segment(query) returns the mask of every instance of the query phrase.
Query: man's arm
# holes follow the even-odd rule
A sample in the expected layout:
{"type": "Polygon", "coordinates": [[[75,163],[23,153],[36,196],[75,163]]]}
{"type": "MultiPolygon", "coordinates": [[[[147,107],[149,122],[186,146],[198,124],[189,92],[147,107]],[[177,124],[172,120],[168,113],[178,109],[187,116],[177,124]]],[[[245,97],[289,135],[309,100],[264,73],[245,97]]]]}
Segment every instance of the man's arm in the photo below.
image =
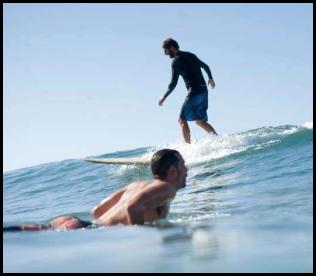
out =
{"type": "Polygon", "coordinates": [[[168,185],[163,183],[163,184],[156,185],[142,191],[138,193],[128,201],[127,209],[129,222],[131,224],[140,224],[140,225],[144,224],[144,215],[146,211],[153,209],[166,204],[175,197],[176,193],[176,189],[168,185]]]}
{"type": "Polygon", "coordinates": [[[116,203],[118,202],[126,190],[127,189],[126,187],[112,194],[99,203],[96,207],[93,208],[91,212],[92,216],[96,219],[103,215],[106,212],[116,203]]]}
{"type": "Polygon", "coordinates": [[[206,72],[208,76],[209,79],[213,79],[211,72],[211,71],[208,65],[202,61],[197,57],[195,56],[201,68],[203,68],[206,72]]]}
{"type": "Polygon", "coordinates": [[[208,84],[210,84],[214,90],[215,86],[215,82],[214,82],[212,74],[210,69],[208,65],[195,56],[198,62],[200,67],[204,69],[208,76],[209,80],[208,79],[208,84]]]}
{"type": "Polygon", "coordinates": [[[168,96],[175,88],[177,84],[179,77],[179,71],[175,65],[176,64],[172,63],[172,75],[170,84],[168,85],[168,89],[166,93],[161,97],[159,101],[159,105],[162,106],[163,103],[168,96]]]}

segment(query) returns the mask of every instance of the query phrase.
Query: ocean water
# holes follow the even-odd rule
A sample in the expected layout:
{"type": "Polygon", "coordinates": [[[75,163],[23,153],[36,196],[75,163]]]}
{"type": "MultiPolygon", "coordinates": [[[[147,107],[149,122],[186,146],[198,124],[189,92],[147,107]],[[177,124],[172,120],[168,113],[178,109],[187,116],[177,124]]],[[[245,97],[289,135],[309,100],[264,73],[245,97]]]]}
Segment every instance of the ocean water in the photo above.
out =
{"type": "MultiPolygon", "coordinates": [[[[173,148],[182,152],[188,168],[187,188],[179,190],[171,206],[168,218],[157,222],[152,226],[116,226],[66,231],[52,231],[8,233],[3,233],[3,272],[313,272],[313,236],[313,122],[302,125],[267,126],[239,133],[207,137],[191,144],[175,143],[106,154],[97,157],[147,157],[160,148],[173,148]]],[[[3,226],[25,223],[46,223],[55,216],[69,214],[90,220],[90,210],[106,196],[133,181],[151,178],[150,168],[146,166],[109,165],[88,163],[84,161],[71,159],[8,172],[3,174],[3,226]]]]}

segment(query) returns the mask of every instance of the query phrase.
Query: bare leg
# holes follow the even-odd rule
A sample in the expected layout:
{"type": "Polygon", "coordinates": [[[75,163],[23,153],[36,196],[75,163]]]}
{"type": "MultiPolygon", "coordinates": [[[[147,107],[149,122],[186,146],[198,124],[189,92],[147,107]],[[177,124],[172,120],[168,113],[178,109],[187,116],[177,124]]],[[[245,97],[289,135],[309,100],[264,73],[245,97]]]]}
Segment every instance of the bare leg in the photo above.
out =
{"type": "Polygon", "coordinates": [[[217,135],[216,131],[215,130],[211,125],[206,122],[202,120],[196,120],[196,124],[202,128],[208,133],[211,134],[209,133],[214,133],[212,134],[217,135]]]}
{"type": "Polygon", "coordinates": [[[12,231],[37,231],[49,229],[49,226],[42,224],[23,224],[14,226],[3,227],[3,232],[12,231]]]}
{"type": "Polygon", "coordinates": [[[83,221],[75,217],[69,216],[61,216],[52,220],[49,224],[50,227],[55,230],[67,230],[72,229],[83,228],[84,226],[83,221]]]}
{"type": "Polygon", "coordinates": [[[191,143],[190,136],[190,131],[187,121],[186,121],[179,119],[179,123],[181,127],[183,136],[185,141],[185,143],[189,143],[189,144],[191,143]]]}

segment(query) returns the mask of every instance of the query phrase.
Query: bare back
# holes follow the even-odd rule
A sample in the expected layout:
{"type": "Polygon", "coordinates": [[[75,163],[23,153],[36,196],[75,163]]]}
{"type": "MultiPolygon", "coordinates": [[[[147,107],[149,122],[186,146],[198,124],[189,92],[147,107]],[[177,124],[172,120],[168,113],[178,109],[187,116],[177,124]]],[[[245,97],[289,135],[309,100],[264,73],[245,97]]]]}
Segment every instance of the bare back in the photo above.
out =
{"type": "Polygon", "coordinates": [[[125,188],[101,202],[94,210],[93,214],[96,219],[94,223],[104,225],[126,224],[130,224],[128,210],[128,204],[135,199],[141,204],[143,212],[144,222],[148,222],[150,223],[161,218],[165,218],[168,214],[170,202],[175,195],[175,192],[170,192],[170,188],[168,183],[161,181],[154,180],[152,181],[142,181],[131,183],[125,188]],[[96,215],[98,210],[107,204],[107,207],[102,214],[96,215]],[[164,192],[164,196],[160,198],[154,197],[154,193],[158,194],[164,192]]]}

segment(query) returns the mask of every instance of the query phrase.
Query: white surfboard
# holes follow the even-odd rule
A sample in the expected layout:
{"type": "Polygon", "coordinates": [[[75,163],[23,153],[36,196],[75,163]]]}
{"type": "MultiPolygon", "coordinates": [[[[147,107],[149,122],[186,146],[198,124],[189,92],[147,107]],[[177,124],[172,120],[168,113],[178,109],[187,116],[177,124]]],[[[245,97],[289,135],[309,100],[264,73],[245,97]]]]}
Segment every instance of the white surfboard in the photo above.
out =
{"type": "Polygon", "coordinates": [[[149,165],[151,160],[150,158],[85,158],[84,160],[88,162],[97,163],[109,164],[126,165],[149,165]]]}

